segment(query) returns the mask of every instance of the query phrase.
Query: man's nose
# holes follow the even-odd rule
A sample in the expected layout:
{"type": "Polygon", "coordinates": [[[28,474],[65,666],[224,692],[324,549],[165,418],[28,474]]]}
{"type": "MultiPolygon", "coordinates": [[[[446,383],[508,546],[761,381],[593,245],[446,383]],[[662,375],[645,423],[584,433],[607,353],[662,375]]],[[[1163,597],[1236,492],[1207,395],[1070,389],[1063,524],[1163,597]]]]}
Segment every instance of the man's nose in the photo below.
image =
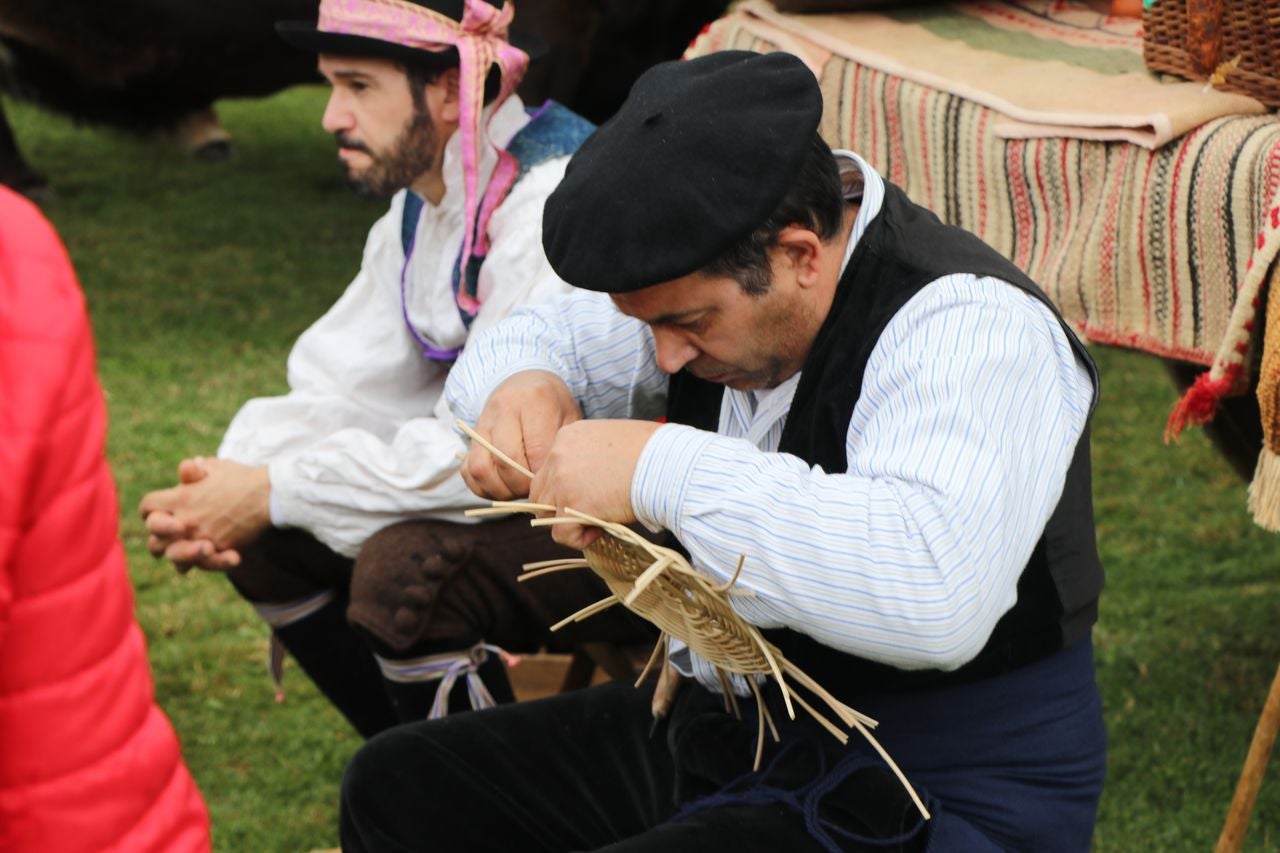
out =
{"type": "Polygon", "coordinates": [[[656,359],[659,367],[668,374],[675,374],[698,356],[700,352],[688,339],[684,332],[664,326],[654,326],[653,330],[656,352],[656,359]]]}
{"type": "Polygon", "coordinates": [[[322,119],[322,126],[325,131],[332,134],[353,129],[350,111],[346,108],[338,91],[333,89],[330,94],[322,119]]]}

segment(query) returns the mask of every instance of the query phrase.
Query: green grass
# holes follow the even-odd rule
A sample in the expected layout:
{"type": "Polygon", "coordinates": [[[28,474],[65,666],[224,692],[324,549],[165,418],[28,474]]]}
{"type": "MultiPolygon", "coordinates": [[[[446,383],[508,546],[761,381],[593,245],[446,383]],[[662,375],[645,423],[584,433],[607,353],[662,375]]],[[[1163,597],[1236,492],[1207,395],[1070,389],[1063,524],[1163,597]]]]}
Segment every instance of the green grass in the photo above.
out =
{"type": "MultiPolygon", "coordinates": [[[[226,422],[246,397],[281,391],[288,345],[341,292],[356,268],[364,236],[383,205],[354,200],[339,181],[331,142],[318,128],[324,93],[303,88],[266,101],[224,103],[221,112],[239,147],[231,163],[205,165],[109,132],[77,127],[20,105],[6,104],[28,157],[52,178],[58,197],[44,207],[67,243],[90,301],[111,417],[109,452],[122,495],[122,527],[160,699],[182,737],[186,755],[212,811],[217,850],[296,851],[336,845],[336,793],[341,771],[359,740],[294,667],[287,672],[288,701],[276,706],[265,668],[266,631],[217,576],[180,577],[148,556],[134,508],[144,491],[172,483],[176,461],[188,454],[213,452],[226,422]]],[[[1253,526],[1244,508],[1244,487],[1195,430],[1174,447],[1163,446],[1160,433],[1175,394],[1154,358],[1096,348],[1105,384],[1094,430],[1095,490],[1101,547],[1109,575],[1096,641],[1110,740],[1110,770],[1095,843],[1098,851],[1209,850],[1221,825],[1259,711],[1280,657],[1278,540],[1253,526]]],[[[1280,851],[1280,758],[1261,790],[1246,848],[1280,851]]]]}
{"type": "Polygon", "coordinates": [[[364,235],[386,205],[355,200],[340,180],[333,143],[318,127],[324,92],[314,87],[262,102],[225,102],[219,111],[239,146],[230,163],[202,164],[174,151],[160,151],[128,136],[73,125],[9,103],[15,131],[34,165],[50,174],[57,197],[43,207],[65,239],[85,289],[97,338],[100,371],[110,406],[109,454],[121,494],[122,531],[137,592],[139,617],[148,637],[158,696],[182,738],[185,754],[211,808],[216,850],[297,851],[336,845],[336,795],[341,772],[360,740],[293,666],[286,670],[287,701],[277,706],[266,670],[266,631],[220,577],[196,574],[183,578],[145,554],[143,528],[133,509],[146,491],[173,483],[177,461],[188,454],[214,452],[225,425],[245,398],[284,390],[284,362],[292,340],[336,299],[358,267],[364,235]]]}
{"type": "MultiPolygon", "coordinates": [[[[1188,432],[1174,448],[1162,445],[1160,432],[1175,397],[1156,360],[1129,353],[1095,348],[1104,377],[1104,396],[1094,423],[1095,503],[1103,558],[1109,574],[1096,641],[1111,749],[1108,778],[1096,841],[1098,850],[1210,850],[1224,818],[1255,723],[1280,658],[1280,639],[1274,623],[1280,598],[1278,539],[1253,525],[1245,509],[1245,488],[1199,432],[1188,432]]],[[[1280,759],[1261,789],[1245,849],[1280,850],[1280,759]]]]}

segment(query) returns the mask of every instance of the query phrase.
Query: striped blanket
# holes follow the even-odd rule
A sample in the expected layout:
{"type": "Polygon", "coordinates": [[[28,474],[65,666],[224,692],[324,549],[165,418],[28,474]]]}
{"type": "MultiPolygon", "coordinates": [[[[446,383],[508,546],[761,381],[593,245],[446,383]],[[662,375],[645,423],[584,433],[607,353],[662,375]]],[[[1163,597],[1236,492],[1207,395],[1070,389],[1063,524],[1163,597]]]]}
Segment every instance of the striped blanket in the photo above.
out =
{"type": "MultiPolygon", "coordinates": [[[[804,39],[798,25],[761,27],[760,2],[750,2],[713,24],[689,49],[689,56],[725,49],[788,50],[806,59],[820,80],[826,102],[822,133],[833,146],[854,149],[912,197],[948,222],[975,233],[1030,273],[1087,339],[1210,366],[1170,420],[1175,432],[1187,423],[1208,420],[1221,396],[1247,389],[1259,341],[1278,351],[1272,361],[1280,367],[1280,335],[1254,334],[1254,322],[1280,246],[1280,120],[1276,115],[1226,115],[1208,120],[1160,147],[1068,135],[1008,138],[997,131],[1006,117],[983,103],[855,61],[829,49],[830,28],[820,44],[804,39]]],[[[1053,63],[1046,63],[1037,85],[1054,89],[1053,63]]],[[[1022,8],[1030,4],[981,0],[974,6],[1022,8]]],[[[850,27],[870,13],[850,13],[820,18],[841,18],[850,27]]],[[[1265,400],[1262,411],[1278,411],[1277,401],[1265,400]]],[[[1280,455],[1280,413],[1274,449],[1280,455]]],[[[1268,393],[1280,395],[1280,376],[1268,393]]]]}
{"type": "Polygon", "coordinates": [[[1140,19],[1108,17],[1070,0],[976,0],[871,12],[818,15],[780,14],[765,0],[750,0],[736,8],[737,25],[808,60],[816,67],[833,56],[991,108],[998,114],[993,129],[1004,138],[1060,137],[1126,141],[1154,149],[1210,120],[1229,115],[1266,113],[1266,106],[1250,97],[1218,91],[1190,81],[1155,78],[1144,66],[1140,19]]]}

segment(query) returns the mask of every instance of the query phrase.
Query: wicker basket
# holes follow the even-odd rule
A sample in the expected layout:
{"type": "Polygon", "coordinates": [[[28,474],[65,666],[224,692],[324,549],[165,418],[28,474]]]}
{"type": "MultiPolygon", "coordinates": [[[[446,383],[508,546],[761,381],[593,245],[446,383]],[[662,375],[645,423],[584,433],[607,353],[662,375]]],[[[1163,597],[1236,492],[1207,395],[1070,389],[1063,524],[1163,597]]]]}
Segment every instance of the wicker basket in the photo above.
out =
{"type": "Polygon", "coordinates": [[[1273,0],[1158,0],[1145,11],[1143,20],[1145,65],[1152,71],[1170,73],[1190,79],[1210,80],[1218,70],[1220,79],[1211,79],[1216,88],[1250,96],[1272,107],[1280,107],[1280,5],[1273,0]],[[1230,66],[1238,57],[1238,64],[1230,66]]]}

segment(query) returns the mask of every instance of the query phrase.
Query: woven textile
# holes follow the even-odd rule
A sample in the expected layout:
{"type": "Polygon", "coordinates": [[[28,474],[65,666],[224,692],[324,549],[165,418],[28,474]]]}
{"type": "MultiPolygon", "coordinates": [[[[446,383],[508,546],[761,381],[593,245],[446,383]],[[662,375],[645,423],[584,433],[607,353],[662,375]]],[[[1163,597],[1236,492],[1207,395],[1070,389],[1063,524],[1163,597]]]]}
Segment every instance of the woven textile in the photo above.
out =
{"type": "MultiPolygon", "coordinates": [[[[805,58],[821,82],[826,106],[821,132],[833,146],[851,149],[945,221],[971,231],[1012,259],[1042,286],[1071,323],[1093,342],[1123,346],[1211,367],[1174,412],[1172,430],[1211,418],[1218,398],[1245,390],[1253,357],[1255,315],[1274,272],[1275,252],[1268,247],[1271,212],[1280,202],[1280,116],[1236,115],[1212,119],[1160,148],[1069,137],[1003,138],[996,130],[1003,117],[988,106],[856,62],[761,21],[742,9],[714,23],[690,48],[688,56],[722,49],[789,50],[805,58]]],[[[1049,65],[1041,84],[1055,86],[1049,65]]],[[[1280,335],[1271,335],[1266,342],[1280,350],[1280,335]]],[[[1275,401],[1263,401],[1263,412],[1276,409],[1275,401]]]]}
{"type": "Polygon", "coordinates": [[[970,0],[913,8],[824,15],[787,15],[764,0],[749,0],[735,9],[736,22],[787,50],[809,56],[818,65],[831,55],[992,108],[999,114],[995,133],[1006,138],[1063,137],[1130,142],[1154,149],[1212,119],[1230,115],[1266,113],[1265,105],[1247,96],[1216,91],[1186,80],[1159,80],[1143,65],[1140,21],[1107,16],[1071,0],[970,0]]]}

